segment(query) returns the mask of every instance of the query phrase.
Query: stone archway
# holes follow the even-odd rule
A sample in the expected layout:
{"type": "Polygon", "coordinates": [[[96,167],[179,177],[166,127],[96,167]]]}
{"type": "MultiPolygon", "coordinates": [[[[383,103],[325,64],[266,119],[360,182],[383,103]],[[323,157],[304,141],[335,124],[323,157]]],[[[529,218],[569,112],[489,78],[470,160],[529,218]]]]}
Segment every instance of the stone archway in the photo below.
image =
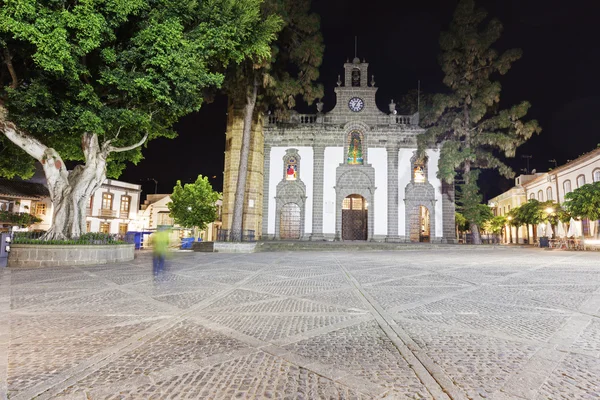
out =
{"type": "Polygon", "coordinates": [[[367,240],[368,236],[368,204],[366,200],[363,196],[357,194],[353,194],[344,198],[342,205],[342,240],[367,240]]]}

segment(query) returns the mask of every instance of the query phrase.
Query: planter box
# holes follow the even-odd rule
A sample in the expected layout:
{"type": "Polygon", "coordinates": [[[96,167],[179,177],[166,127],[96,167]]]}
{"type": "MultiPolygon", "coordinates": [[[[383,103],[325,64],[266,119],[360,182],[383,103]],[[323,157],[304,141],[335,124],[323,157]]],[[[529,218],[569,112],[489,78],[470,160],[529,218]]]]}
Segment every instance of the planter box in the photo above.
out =
{"type": "Polygon", "coordinates": [[[22,244],[13,244],[8,259],[8,267],[30,267],[67,266],[88,265],[114,263],[134,260],[134,244],[104,245],[44,245],[22,244]]]}

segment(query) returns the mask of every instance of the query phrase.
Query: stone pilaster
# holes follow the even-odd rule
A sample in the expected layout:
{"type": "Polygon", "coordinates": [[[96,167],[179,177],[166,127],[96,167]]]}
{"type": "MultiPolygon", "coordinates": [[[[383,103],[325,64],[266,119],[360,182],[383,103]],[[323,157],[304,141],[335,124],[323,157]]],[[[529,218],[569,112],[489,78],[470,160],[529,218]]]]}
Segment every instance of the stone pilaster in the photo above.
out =
{"type": "Polygon", "coordinates": [[[442,181],[442,196],[443,218],[443,237],[442,241],[445,243],[456,243],[457,241],[456,237],[455,218],[455,189],[454,184],[449,184],[442,181]]]}
{"type": "Polygon", "coordinates": [[[324,153],[325,147],[317,145],[313,147],[314,156],[313,154],[313,196],[312,233],[309,239],[315,241],[324,240],[323,231],[323,192],[324,158],[324,153]]]}
{"type": "Polygon", "coordinates": [[[398,161],[399,163],[398,153],[399,149],[397,143],[391,143],[386,147],[387,153],[387,166],[388,170],[387,181],[388,210],[387,215],[387,234],[386,241],[391,242],[396,242],[400,241],[398,234],[398,204],[399,199],[398,178],[398,161]]]}
{"type": "Polygon", "coordinates": [[[264,175],[263,184],[263,203],[262,226],[262,238],[265,239],[271,238],[268,234],[268,216],[269,200],[270,196],[269,192],[270,170],[270,161],[271,145],[265,143],[264,148],[264,167],[263,171],[264,175]]]}

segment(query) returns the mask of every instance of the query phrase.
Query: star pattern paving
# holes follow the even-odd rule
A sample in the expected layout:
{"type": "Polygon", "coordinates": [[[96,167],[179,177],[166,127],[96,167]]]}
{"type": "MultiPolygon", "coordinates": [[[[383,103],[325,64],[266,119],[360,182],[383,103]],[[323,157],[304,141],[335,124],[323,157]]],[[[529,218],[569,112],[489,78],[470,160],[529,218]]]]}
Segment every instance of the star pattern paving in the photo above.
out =
{"type": "Polygon", "coordinates": [[[282,252],[247,254],[175,253],[163,275],[154,278],[149,253],[137,253],[134,261],[122,264],[75,267],[0,270],[0,398],[21,399],[377,399],[588,399],[600,397],[600,266],[597,253],[510,249],[470,250],[458,247],[432,251],[324,252],[282,252]]]}

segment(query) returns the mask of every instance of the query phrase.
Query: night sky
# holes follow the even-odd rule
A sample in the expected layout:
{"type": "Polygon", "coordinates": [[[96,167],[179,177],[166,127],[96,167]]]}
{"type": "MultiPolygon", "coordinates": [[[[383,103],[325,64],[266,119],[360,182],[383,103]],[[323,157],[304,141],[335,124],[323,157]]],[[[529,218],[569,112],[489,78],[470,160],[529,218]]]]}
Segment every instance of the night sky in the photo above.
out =
{"type": "MultiPolygon", "coordinates": [[[[502,85],[501,106],[509,106],[526,99],[533,105],[527,117],[538,120],[544,131],[519,148],[516,157],[508,162],[517,172],[527,165],[522,155],[531,155],[530,168],[544,171],[554,166],[553,159],[560,165],[593,149],[600,143],[600,35],[598,31],[600,12],[592,0],[553,1],[547,0],[478,0],[477,4],[488,11],[489,16],[498,18],[504,24],[504,33],[494,47],[500,51],[511,48],[522,48],[523,56],[506,75],[498,78],[502,85]]],[[[421,81],[421,91],[432,93],[444,91],[443,75],[438,62],[440,32],[448,27],[458,0],[383,1],[313,0],[313,10],[321,16],[321,28],[326,46],[320,80],[325,86],[324,111],[332,110],[335,99],[333,91],[338,75],[343,73],[343,63],[354,56],[354,37],[358,36],[358,56],[369,63],[369,75],[374,74],[377,88],[377,104],[383,112],[391,99],[397,100],[421,81]]],[[[176,181],[191,182],[200,174],[208,176],[216,190],[222,191],[227,99],[221,96],[198,112],[182,119],[175,127],[180,136],[174,140],[160,139],[152,141],[144,151],[145,159],[136,166],[130,165],[119,179],[143,185],[144,193],[154,193],[156,179],[159,193],[170,193],[176,181]]],[[[511,188],[513,182],[501,178],[494,171],[483,175],[480,183],[485,200],[511,188]]],[[[300,112],[316,112],[316,106],[298,106],[300,112]]]]}

